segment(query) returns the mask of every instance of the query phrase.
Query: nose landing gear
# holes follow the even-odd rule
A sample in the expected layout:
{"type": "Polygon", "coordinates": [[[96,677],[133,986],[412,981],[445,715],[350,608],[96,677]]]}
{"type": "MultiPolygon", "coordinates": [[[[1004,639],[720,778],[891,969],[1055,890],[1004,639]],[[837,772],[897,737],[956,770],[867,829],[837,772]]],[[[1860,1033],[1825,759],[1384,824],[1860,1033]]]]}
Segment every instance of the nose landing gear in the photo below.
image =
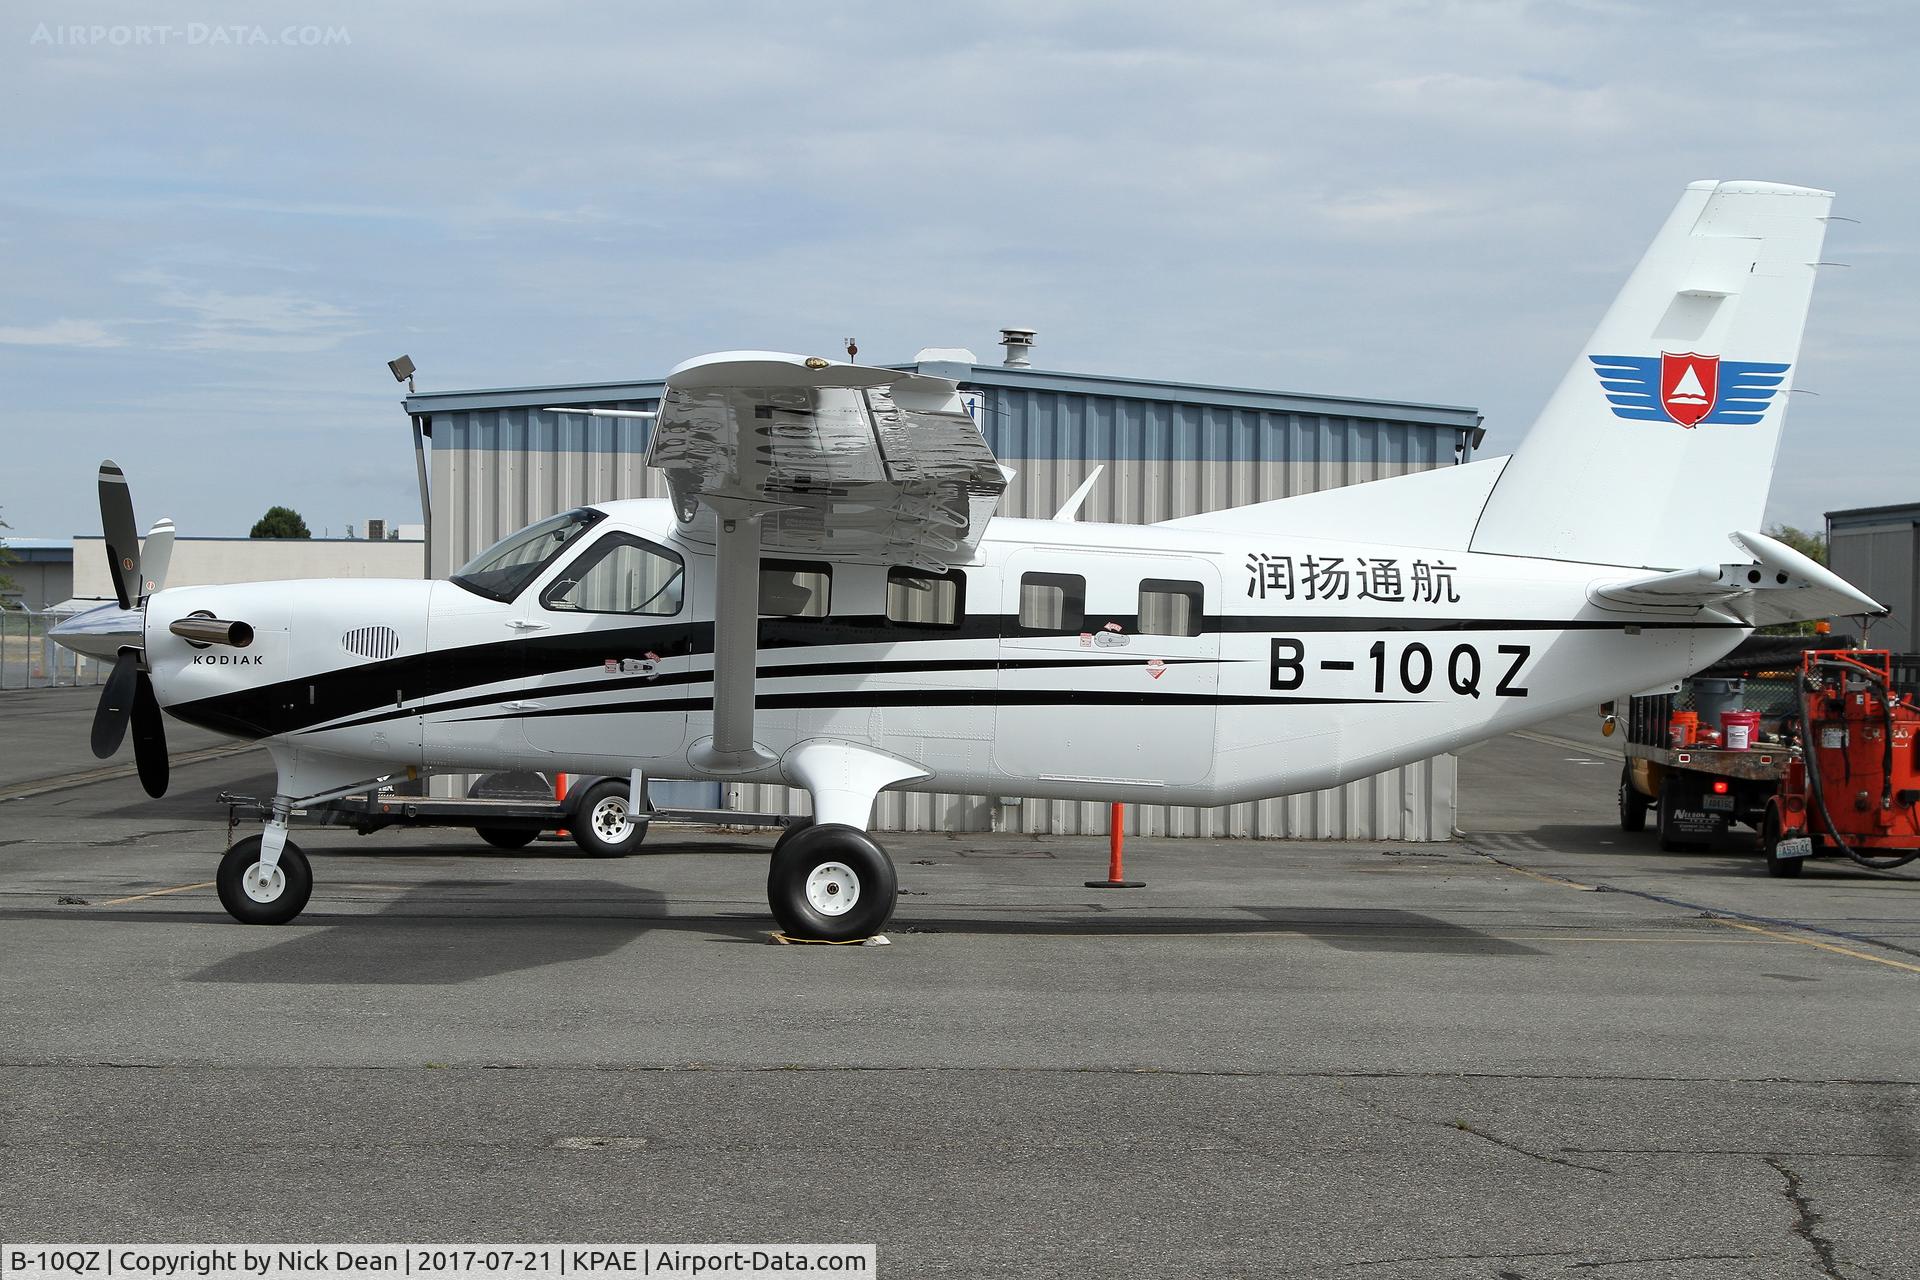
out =
{"type": "Polygon", "coordinates": [[[309,863],[297,845],[284,839],[284,825],[281,846],[272,861],[265,859],[265,836],[250,836],[235,843],[224,856],[216,873],[216,888],[223,907],[241,923],[270,925],[286,923],[300,914],[311,896],[313,880],[309,863]]]}

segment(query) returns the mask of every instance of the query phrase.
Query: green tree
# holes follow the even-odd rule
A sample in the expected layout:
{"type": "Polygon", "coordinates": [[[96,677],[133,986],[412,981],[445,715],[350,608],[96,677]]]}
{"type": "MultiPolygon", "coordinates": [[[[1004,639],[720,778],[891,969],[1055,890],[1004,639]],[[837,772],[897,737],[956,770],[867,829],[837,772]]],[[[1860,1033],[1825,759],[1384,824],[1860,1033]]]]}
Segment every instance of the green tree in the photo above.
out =
{"type": "Polygon", "coordinates": [[[250,533],[250,538],[287,539],[303,539],[311,537],[310,530],[299,513],[288,507],[277,505],[269,508],[263,516],[253,527],[250,533]]]}
{"type": "MultiPolygon", "coordinates": [[[[15,562],[15,558],[7,546],[4,538],[0,538],[0,569],[15,562]]],[[[11,591],[15,589],[15,584],[11,578],[3,572],[0,572],[0,592],[11,591]]],[[[0,519],[0,530],[10,527],[4,519],[0,519]]]]}
{"type": "MultiPolygon", "coordinates": [[[[1763,530],[1766,534],[1823,565],[1828,563],[1828,545],[1824,532],[1809,532],[1787,524],[1775,524],[1763,530]]],[[[1779,635],[1816,635],[1816,622],[1811,620],[1801,622],[1778,624],[1758,629],[1760,634],[1779,635]]]]}
{"type": "Polygon", "coordinates": [[[1828,549],[1825,533],[1804,531],[1792,525],[1776,524],[1765,529],[1765,533],[1823,565],[1828,564],[1828,549]]]}

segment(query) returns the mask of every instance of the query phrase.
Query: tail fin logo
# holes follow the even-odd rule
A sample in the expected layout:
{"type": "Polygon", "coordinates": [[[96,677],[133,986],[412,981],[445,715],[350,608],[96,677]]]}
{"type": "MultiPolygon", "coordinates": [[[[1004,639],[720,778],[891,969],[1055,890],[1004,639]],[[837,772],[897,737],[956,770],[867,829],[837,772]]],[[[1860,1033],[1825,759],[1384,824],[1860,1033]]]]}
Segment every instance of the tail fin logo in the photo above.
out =
{"type": "Polygon", "coordinates": [[[1669,417],[1687,428],[1692,428],[1711,411],[1718,392],[1720,357],[1694,353],[1676,354],[1663,352],[1661,356],[1661,402],[1669,417]]]}
{"type": "Polygon", "coordinates": [[[1659,357],[1589,355],[1615,417],[1629,420],[1670,422],[1689,429],[1699,425],[1754,425],[1760,423],[1776,392],[1784,384],[1790,364],[1730,361],[1713,354],[1663,352],[1659,357]]]}

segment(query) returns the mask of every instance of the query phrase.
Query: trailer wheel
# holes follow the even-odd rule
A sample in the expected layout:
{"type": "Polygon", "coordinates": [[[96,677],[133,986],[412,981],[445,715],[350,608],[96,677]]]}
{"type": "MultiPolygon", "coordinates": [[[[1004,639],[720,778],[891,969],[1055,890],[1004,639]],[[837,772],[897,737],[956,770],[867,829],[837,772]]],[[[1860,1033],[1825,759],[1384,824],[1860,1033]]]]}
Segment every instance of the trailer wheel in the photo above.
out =
{"type": "Polygon", "coordinates": [[[1619,789],[1619,817],[1621,829],[1626,832],[1635,833],[1644,831],[1646,826],[1648,802],[1638,791],[1632,781],[1630,765],[1623,765],[1619,789]]]}
{"type": "Polygon", "coordinates": [[[526,828],[476,827],[476,834],[489,845],[502,850],[517,850],[531,844],[539,833],[532,829],[526,828]]]}
{"type": "Polygon", "coordinates": [[[1780,858],[1777,853],[1778,846],[1782,838],[1782,826],[1776,807],[1769,805],[1761,824],[1760,843],[1769,876],[1784,878],[1796,877],[1801,874],[1806,858],[1780,858]]]}
{"type": "Polygon", "coordinates": [[[630,806],[627,782],[609,777],[593,785],[574,806],[570,826],[576,844],[590,856],[612,858],[623,857],[637,850],[644,839],[648,823],[646,812],[637,812],[630,806]]]}

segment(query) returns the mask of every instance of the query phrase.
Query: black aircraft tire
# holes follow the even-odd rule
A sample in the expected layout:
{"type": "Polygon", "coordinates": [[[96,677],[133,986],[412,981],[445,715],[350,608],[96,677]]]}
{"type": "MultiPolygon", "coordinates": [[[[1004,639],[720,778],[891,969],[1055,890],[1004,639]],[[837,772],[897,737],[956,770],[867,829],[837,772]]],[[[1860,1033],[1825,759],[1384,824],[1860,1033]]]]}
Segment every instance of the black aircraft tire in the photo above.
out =
{"type": "Polygon", "coordinates": [[[299,915],[309,900],[313,884],[310,865],[299,847],[290,840],[283,847],[277,863],[278,882],[265,902],[248,891],[245,878],[260,860],[263,837],[256,835],[237,841],[222,859],[216,874],[216,888],[223,906],[233,918],[245,924],[273,925],[286,923],[299,915]]]}
{"type": "Polygon", "coordinates": [[[794,817],[789,821],[776,841],[773,852],[776,856],[796,836],[801,832],[811,827],[814,821],[811,817],[794,817]]]}
{"type": "Polygon", "coordinates": [[[475,827],[476,834],[488,844],[496,848],[509,851],[523,848],[532,843],[540,832],[530,828],[475,827]]]}
{"type": "Polygon", "coordinates": [[[1623,765],[1619,789],[1620,825],[1624,832],[1635,833],[1644,831],[1647,824],[1647,802],[1633,785],[1630,766],[1623,765]]]}
{"type": "Polygon", "coordinates": [[[596,783],[578,799],[569,822],[574,841],[582,851],[593,857],[618,858],[637,851],[645,839],[648,822],[646,814],[635,814],[630,807],[627,781],[609,778],[596,783]]]}
{"type": "Polygon", "coordinates": [[[1768,875],[1777,878],[1790,878],[1799,876],[1802,872],[1806,858],[1782,858],[1777,855],[1777,848],[1782,836],[1781,824],[1775,808],[1769,806],[1761,826],[1760,843],[1768,875]]]}
{"type": "Polygon", "coordinates": [[[812,824],[791,833],[770,859],[768,878],[769,907],[784,932],[790,936],[836,942],[872,937],[884,928],[894,911],[898,893],[896,872],[888,855],[867,833],[845,824],[812,824]]]}

